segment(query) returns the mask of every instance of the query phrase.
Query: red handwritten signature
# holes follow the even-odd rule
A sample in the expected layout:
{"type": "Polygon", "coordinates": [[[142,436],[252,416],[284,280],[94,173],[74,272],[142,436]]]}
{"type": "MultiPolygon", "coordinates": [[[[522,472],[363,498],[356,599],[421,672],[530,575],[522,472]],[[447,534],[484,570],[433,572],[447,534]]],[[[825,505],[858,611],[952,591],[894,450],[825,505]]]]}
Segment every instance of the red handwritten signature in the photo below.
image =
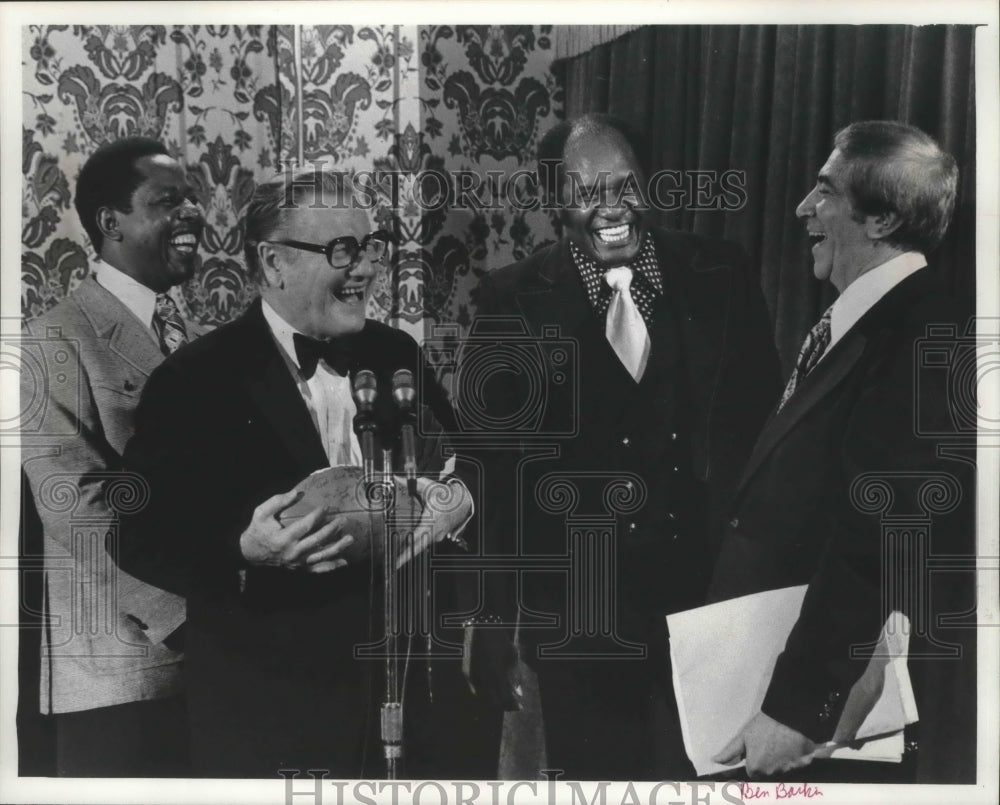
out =
{"type": "Polygon", "coordinates": [[[799,784],[793,784],[777,783],[773,790],[751,783],[740,783],[740,798],[745,802],[760,799],[768,799],[772,797],[776,799],[783,799],[800,797],[809,799],[823,796],[823,792],[816,786],[807,783],[799,784]]]}

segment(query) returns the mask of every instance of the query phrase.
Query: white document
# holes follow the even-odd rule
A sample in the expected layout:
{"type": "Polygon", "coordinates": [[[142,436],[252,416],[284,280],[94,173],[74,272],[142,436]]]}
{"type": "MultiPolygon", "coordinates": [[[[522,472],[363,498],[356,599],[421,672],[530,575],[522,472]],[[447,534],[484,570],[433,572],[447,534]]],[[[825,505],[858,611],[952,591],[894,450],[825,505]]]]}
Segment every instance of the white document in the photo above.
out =
{"type": "MultiPolygon", "coordinates": [[[[699,776],[737,767],[711,761],[761,708],[774,668],[800,611],[807,586],[803,585],[746,596],[667,616],[674,685],[686,751],[699,776]]],[[[879,645],[864,675],[852,688],[834,736],[834,741],[817,749],[815,757],[900,761],[903,750],[902,726],[917,721],[917,712],[906,664],[909,630],[908,618],[894,611],[884,625],[879,645]],[[838,744],[875,736],[856,750],[838,744]]]]}

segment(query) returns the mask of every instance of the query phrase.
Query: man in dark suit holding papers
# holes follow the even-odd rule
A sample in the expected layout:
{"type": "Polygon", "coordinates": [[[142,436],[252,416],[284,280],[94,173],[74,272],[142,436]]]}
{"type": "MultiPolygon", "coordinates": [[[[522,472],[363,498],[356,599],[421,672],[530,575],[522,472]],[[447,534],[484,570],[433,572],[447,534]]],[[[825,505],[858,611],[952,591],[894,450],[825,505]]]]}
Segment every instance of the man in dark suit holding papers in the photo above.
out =
{"type": "Polygon", "coordinates": [[[921,358],[922,344],[938,332],[956,349],[969,316],[944,298],[940,267],[927,264],[951,220],[958,173],[953,159],[920,130],[897,122],[873,121],[852,124],[836,134],[833,151],[814,186],[795,211],[809,230],[816,278],[830,281],[841,293],[806,338],[783,396],[760,436],[737,489],[711,587],[710,602],[801,584],[809,584],[802,609],[775,667],[761,710],[715,759],[726,764],[745,757],[750,775],[784,774],[810,764],[812,750],[831,739],[852,686],[863,672],[889,612],[900,611],[912,622],[908,658],[921,722],[917,779],[924,782],[972,782],[975,778],[975,656],[973,628],[948,628],[941,618],[975,611],[973,573],[930,571],[936,557],[974,559],[974,452],[940,451],[960,415],[948,387],[952,372],[928,370],[921,358]]]}
{"type": "MultiPolygon", "coordinates": [[[[351,532],[343,516],[316,503],[293,522],[281,517],[300,498],[292,489],[312,472],[333,466],[360,466],[363,460],[353,421],[352,379],[365,368],[375,374],[377,394],[373,414],[382,448],[393,450],[394,472],[403,471],[391,378],[398,369],[420,371],[419,347],[410,336],[365,317],[366,304],[377,273],[389,262],[390,246],[386,233],[370,232],[366,213],[355,205],[342,176],[319,172],[281,175],[257,188],[246,221],[246,256],[262,294],[244,315],[166,363],[152,377],[137,414],[135,436],[126,450],[125,463],[149,482],[149,504],[135,515],[125,535],[122,562],[136,573],[188,597],[187,670],[194,762],[201,775],[276,778],[281,769],[327,769],[334,778],[383,775],[377,708],[383,694],[377,679],[385,661],[357,659],[355,648],[381,639],[380,561],[349,559],[352,545],[367,535],[351,532]]],[[[449,497],[454,505],[427,509],[417,533],[429,529],[436,541],[461,528],[471,512],[467,491],[458,480],[446,481],[440,439],[427,426],[415,449],[420,497],[449,497]]],[[[444,420],[450,411],[433,378],[426,378],[424,400],[444,420]]]]}

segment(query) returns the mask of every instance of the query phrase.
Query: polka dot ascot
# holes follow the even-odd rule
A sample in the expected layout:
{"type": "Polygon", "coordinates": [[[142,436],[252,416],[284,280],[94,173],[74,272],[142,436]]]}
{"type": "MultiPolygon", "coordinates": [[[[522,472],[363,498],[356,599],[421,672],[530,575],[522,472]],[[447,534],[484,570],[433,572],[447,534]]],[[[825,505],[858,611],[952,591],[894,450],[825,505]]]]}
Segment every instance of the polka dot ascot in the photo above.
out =
{"type": "MultiPolygon", "coordinates": [[[[651,325],[653,320],[653,309],[656,299],[663,294],[663,283],[654,246],[651,236],[647,233],[638,256],[627,266],[633,269],[633,277],[630,290],[633,298],[647,326],[651,325]]],[[[603,279],[607,270],[598,266],[597,262],[585,255],[571,241],[570,246],[575,265],[584,283],[590,303],[599,316],[606,316],[613,290],[603,279]]]]}

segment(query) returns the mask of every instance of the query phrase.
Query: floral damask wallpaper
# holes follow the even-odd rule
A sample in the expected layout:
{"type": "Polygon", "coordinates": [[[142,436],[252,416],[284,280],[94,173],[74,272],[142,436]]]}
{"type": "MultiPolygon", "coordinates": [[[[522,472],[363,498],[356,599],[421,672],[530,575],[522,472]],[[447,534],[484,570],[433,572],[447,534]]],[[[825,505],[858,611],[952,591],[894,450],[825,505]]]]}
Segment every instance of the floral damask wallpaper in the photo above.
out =
{"type": "Polygon", "coordinates": [[[518,210],[512,202],[521,184],[509,182],[519,169],[533,169],[538,138],[562,116],[563,91],[552,74],[551,26],[468,26],[421,27],[424,164],[453,176],[466,171],[484,180],[471,194],[484,203],[478,210],[473,203],[427,213],[423,218],[424,308],[427,319],[467,326],[475,312],[472,292],[482,274],[524,257],[556,238],[549,215],[539,210],[518,210]]]}
{"type": "MultiPolygon", "coordinates": [[[[355,175],[374,172],[375,163],[388,161],[397,132],[400,100],[418,72],[413,61],[413,32],[393,26],[362,27],[342,26],[276,26],[278,80],[258,96],[258,109],[270,119],[271,130],[279,133],[276,143],[281,163],[310,164],[322,163],[326,168],[355,175]]],[[[414,325],[421,320],[421,311],[406,308],[404,287],[412,280],[404,269],[405,252],[400,249],[400,257],[376,286],[369,315],[419,333],[414,325]]],[[[373,225],[401,234],[399,201],[382,192],[370,212],[373,225]]]]}
{"type": "Polygon", "coordinates": [[[240,221],[258,178],[274,166],[275,154],[268,120],[255,113],[254,96],[274,82],[273,46],[269,30],[258,26],[50,26],[26,28],[23,69],[23,149],[22,312],[26,319],[41,313],[73,289],[97,260],[72,206],[72,191],[78,171],[89,154],[108,140],[135,134],[161,139],[172,153],[185,162],[207,219],[196,277],[182,288],[182,305],[192,317],[206,323],[226,322],[247,305],[252,295],[245,282],[240,221]]]}
{"type": "Polygon", "coordinates": [[[186,165],[207,219],[196,276],[177,293],[189,316],[209,325],[232,320],[254,297],[243,266],[241,221],[256,182],[287,163],[322,162],[335,171],[392,173],[396,180],[378,182],[372,224],[394,229],[400,244],[396,264],[377,287],[370,314],[423,336],[433,324],[452,321],[466,327],[474,311],[473,289],[480,275],[526,255],[556,237],[546,213],[512,209],[505,199],[504,178],[532,165],[538,136],[562,114],[562,90],[552,75],[551,29],[545,26],[36,26],[24,28],[22,161],[23,185],[22,313],[27,320],[52,306],[78,284],[97,260],[71,205],[76,175],[88,155],[107,140],[138,133],[159,139],[186,165]],[[426,193],[426,174],[452,178],[460,170],[485,183],[491,171],[500,176],[493,200],[482,207],[457,204],[453,192],[426,193]]]}

